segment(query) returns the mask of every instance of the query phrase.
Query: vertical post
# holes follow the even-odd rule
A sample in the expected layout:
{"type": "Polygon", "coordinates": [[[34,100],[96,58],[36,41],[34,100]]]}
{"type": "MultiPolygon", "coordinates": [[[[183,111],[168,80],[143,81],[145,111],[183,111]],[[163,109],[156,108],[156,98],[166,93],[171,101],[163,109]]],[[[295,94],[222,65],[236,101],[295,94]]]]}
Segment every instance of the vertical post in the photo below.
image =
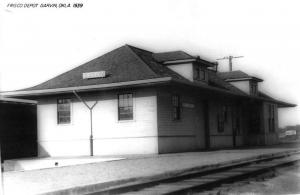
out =
{"type": "Polygon", "coordinates": [[[92,113],[93,109],[96,105],[99,102],[97,101],[92,105],[94,106],[90,106],[77,94],[75,90],[73,92],[78,99],[89,109],[90,113],[90,138],[89,136],[90,144],[90,156],[93,156],[93,120],[92,117],[93,119],[92,115],[93,117],[92,113]]]}
{"type": "Polygon", "coordinates": [[[4,184],[3,181],[4,183],[3,178],[3,165],[2,161],[1,148],[1,143],[0,145],[0,161],[1,165],[0,169],[1,167],[0,178],[0,195],[4,195],[4,184]]]}
{"type": "Polygon", "coordinates": [[[204,110],[203,108],[204,112],[204,120],[205,136],[205,147],[207,150],[210,149],[210,135],[209,120],[209,102],[208,100],[204,100],[203,102],[204,110]]]}
{"type": "Polygon", "coordinates": [[[92,126],[93,123],[92,115],[93,117],[92,113],[92,109],[90,109],[90,156],[93,156],[93,124],[92,126]]]}
{"type": "Polygon", "coordinates": [[[233,56],[229,56],[228,60],[229,58],[229,71],[232,71],[233,67],[232,66],[232,60],[233,56]]]}
{"type": "Polygon", "coordinates": [[[233,104],[231,111],[232,123],[232,133],[233,143],[233,147],[236,147],[236,139],[237,123],[236,119],[237,115],[236,108],[233,104]]]}

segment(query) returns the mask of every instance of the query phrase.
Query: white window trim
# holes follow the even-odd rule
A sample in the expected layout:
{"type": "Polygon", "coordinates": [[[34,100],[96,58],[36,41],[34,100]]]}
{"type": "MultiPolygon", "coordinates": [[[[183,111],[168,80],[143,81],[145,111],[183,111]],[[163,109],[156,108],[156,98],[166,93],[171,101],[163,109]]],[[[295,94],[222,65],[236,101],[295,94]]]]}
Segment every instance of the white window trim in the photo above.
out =
{"type": "Polygon", "coordinates": [[[73,102],[72,98],[67,97],[65,98],[56,98],[56,122],[57,126],[66,126],[73,125],[73,102]],[[58,100],[61,99],[70,99],[71,103],[70,101],[70,123],[58,123],[58,100]]]}
{"type": "Polygon", "coordinates": [[[125,92],[121,92],[117,93],[116,104],[116,119],[117,123],[123,123],[136,122],[136,96],[135,92],[129,91],[123,91],[125,92]],[[123,120],[119,120],[119,95],[123,95],[121,94],[132,94],[133,106],[133,119],[123,120]]]}

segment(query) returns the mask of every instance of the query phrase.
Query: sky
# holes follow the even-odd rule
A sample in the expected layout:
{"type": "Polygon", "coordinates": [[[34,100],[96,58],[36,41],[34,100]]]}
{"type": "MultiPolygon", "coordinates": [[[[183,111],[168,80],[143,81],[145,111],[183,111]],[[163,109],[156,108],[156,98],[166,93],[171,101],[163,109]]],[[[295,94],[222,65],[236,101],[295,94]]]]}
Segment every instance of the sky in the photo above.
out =
{"type": "MultiPolygon", "coordinates": [[[[268,0],[166,0],[71,0],[46,0],[41,2],[50,3],[83,3],[83,8],[11,8],[6,5],[13,3],[36,3],[31,0],[2,0],[0,12],[0,91],[7,91],[30,87],[38,84],[125,44],[131,45],[155,52],[161,52],[175,50],[182,50],[210,61],[229,55],[238,56],[244,56],[244,58],[235,59],[233,63],[233,70],[241,70],[258,77],[263,78],[264,82],[259,85],[260,90],[279,99],[300,105],[300,78],[299,74],[300,28],[300,1],[268,0]]],[[[279,126],[300,124],[300,107],[279,109],[279,126]]],[[[220,61],[220,70],[228,71],[228,61],[220,61]]]]}

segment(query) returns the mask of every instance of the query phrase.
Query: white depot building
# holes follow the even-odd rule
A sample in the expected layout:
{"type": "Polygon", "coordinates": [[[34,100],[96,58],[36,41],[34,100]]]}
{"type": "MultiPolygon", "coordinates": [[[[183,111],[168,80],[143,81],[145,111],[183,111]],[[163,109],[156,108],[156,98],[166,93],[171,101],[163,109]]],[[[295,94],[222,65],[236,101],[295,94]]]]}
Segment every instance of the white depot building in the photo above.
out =
{"type": "Polygon", "coordinates": [[[181,51],[154,53],[131,46],[125,45],[45,82],[33,87],[2,94],[9,97],[37,100],[37,116],[38,126],[37,134],[38,156],[108,155],[147,154],[193,151],[215,148],[235,147],[245,145],[265,145],[277,143],[278,117],[277,108],[296,106],[295,105],[279,101],[266,95],[259,91],[259,84],[262,80],[240,71],[218,72],[216,63],[209,62],[181,51]]]}

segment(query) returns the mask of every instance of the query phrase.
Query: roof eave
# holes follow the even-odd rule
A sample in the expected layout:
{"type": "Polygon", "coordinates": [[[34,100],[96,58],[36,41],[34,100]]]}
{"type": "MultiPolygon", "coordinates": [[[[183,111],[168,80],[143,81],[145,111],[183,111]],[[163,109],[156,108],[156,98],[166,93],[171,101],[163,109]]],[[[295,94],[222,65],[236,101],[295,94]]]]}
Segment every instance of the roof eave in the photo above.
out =
{"type": "Polygon", "coordinates": [[[12,98],[0,97],[0,102],[9,103],[15,103],[30,104],[37,104],[37,101],[32,100],[20,99],[12,98]]]}
{"type": "Polygon", "coordinates": [[[70,93],[74,91],[81,92],[100,90],[104,90],[111,89],[126,87],[145,86],[155,85],[168,82],[172,80],[172,78],[170,77],[162,77],[158,78],[148,79],[143,80],[127,81],[125,82],[111,83],[94,85],[82,86],[71,87],[61,88],[48,89],[36,90],[13,91],[9,92],[4,92],[0,94],[4,96],[7,97],[20,97],[33,96],[50,95],[59,94],[70,93]]]}
{"type": "Polygon", "coordinates": [[[293,104],[285,102],[279,101],[277,101],[277,104],[279,108],[285,108],[292,107],[296,107],[297,105],[298,104],[293,104]]]}
{"type": "Polygon", "coordinates": [[[226,79],[224,80],[228,82],[241,81],[250,80],[254,80],[258,82],[262,82],[264,80],[254,77],[244,77],[242,78],[236,78],[232,79],[234,78],[230,79],[232,78],[226,79]]]}

